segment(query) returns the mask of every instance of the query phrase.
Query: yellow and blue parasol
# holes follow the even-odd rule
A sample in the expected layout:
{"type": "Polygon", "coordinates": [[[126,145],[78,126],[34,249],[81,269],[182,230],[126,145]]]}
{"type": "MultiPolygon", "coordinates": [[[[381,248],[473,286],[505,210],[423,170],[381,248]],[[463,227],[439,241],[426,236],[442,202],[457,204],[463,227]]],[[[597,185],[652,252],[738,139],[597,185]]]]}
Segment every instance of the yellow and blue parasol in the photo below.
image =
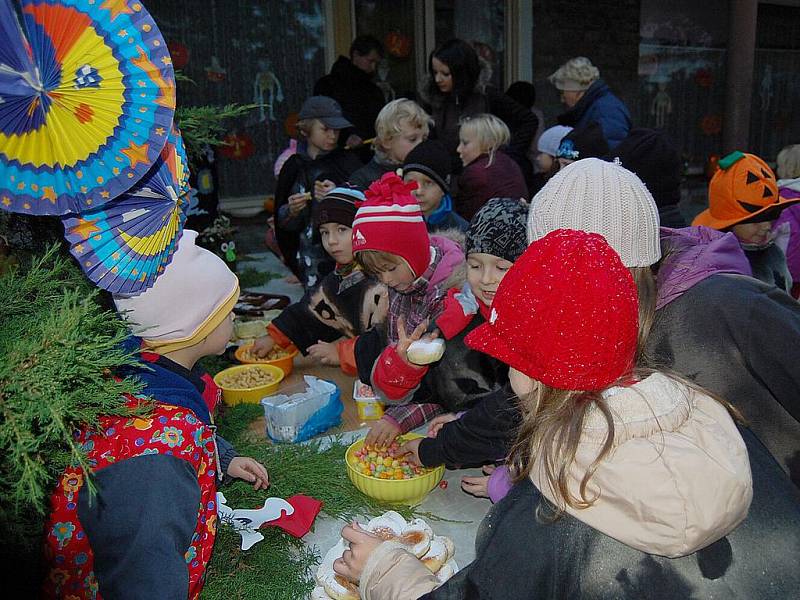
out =
{"type": "Polygon", "coordinates": [[[167,46],[153,20],[140,2],[133,0],[0,0],[0,209],[36,215],[76,213],[102,206],[134,186],[157,160],[169,134],[175,107],[174,75],[167,46]]]}
{"type": "Polygon", "coordinates": [[[70,244],[71,252],[91,281],[101,288],[114,293],[136,295],[151,286],[170,261],[182,233],[189,202],[188,168],[185,150],[179,133],[173,128],[159,158],[145,177],[133,188],[118,198],[99,208],[63,218],[66,239],[70,244]]]}

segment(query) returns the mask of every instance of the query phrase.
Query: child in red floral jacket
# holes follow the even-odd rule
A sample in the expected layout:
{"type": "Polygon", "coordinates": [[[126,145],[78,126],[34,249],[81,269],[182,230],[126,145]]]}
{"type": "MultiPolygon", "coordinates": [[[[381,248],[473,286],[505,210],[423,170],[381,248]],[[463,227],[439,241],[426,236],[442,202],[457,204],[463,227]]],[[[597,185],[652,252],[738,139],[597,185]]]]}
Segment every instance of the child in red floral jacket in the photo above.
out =
{"type": "Polygon", "coordinates": [[[195,245],[196,231],[184,232],[172,261],[152,287],[137,297],[114,297],[118,310],[124,312],[134,334],[142,336],[142,367],[122,373],[139,378],[146,385],[140,395],[127,397],[130,407],[154,400],[151,412],[141,418],[105,416],[94,429],[87,427],[76,434],[75,441],[87,455],[97,493],[90,494],[85,485],[86,475],[80,467],[70,466],[63,473],[51,498],[52,510],[46,526],[45,555],[50,568],[44,584],[44,597],[73,598],[197,598],[201,593],[215,538],[217,518],[216,490],[223,476],[251,481],[257,491],[269,486],[267,470],[252,458],[238,457],[232,446],[216,434],[212,415],[221,393],[210,377],[192,370],[199,358],[223,352],[232,331],[231,309],[239,297],[238,280],[219,257],[195,245]]]}

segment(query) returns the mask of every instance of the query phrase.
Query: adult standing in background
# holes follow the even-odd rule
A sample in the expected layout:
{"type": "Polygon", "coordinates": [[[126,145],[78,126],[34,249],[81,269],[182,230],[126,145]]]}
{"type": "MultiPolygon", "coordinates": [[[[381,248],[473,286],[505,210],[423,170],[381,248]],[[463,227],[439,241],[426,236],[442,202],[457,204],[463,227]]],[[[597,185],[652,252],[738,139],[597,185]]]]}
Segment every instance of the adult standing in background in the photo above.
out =
{"type": "Polygon", "coordinates": [[[363,35],[355,38],[350,46],[350,57],[340,56],[332,67],[330,73],[319,79],[314,86],[313,95],[320,95],[334,98],[341,106],[345,118],[353,124],[353,128],[344,132],[342,140],[346,145],[352,148],[375,136],[375,121],[379,112],[385,104],[385,99],[381,90],[373,81],[377,66],[383,56],[383,47],[380,41],[370,35],[363,35]]]}
{"type": "Polygon", "coordinates": [[[429,80],[423,96],[435,123],[435,137],[441,141],[450,155],[454,174],[462,171],[462,164],[456,149],[459,144],[459,129],[462,119],[484,113],[493,114],[505,122],[511,133],[511,139],[505,152],[515,160],[523,170],[532,168],[526,156],[538,126],[538,119],[529,109],[487,84],[491,74],[491,68],[486,64],[482,67],[476,52],[470,44],[460,39],[451,39],[434,50],[429,59],[429,80]]]}
{"type": "Polygon", "coordinates": [[[560,91],[561,101],[568,109],[558,117],[558,124],[569,126],[577,129],[595,120],[600,126],[612,151],[627,135],[631,127],[630,113],[624,103],[612,93],[607,84],[601,79],[599,70],[586,57],[577,57],[569,60],[549,77],[549,81],[560,91]]]}

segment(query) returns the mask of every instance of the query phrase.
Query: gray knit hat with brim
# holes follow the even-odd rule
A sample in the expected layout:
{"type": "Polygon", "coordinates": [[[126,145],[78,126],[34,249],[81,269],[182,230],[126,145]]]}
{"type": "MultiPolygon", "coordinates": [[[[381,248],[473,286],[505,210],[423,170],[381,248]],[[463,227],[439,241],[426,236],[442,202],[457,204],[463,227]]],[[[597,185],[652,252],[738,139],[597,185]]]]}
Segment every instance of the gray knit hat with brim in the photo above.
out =
{"type": "Polygon", "coordinates": [[[465,254],[480,253],[496,256],[513,263],[522,255],[527,246],[526,234],[525,230],[527,210],[519,199],[507,198],[495,198],[489,200],[474,216],[466,233],[465,248],[465,254]]]}

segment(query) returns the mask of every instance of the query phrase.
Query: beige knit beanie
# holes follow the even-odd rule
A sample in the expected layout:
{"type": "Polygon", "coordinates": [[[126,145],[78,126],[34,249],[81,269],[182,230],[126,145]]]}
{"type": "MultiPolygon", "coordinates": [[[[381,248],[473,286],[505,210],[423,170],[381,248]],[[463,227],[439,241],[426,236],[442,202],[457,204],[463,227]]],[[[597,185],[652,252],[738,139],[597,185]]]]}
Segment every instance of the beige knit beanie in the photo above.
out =
{"type": "Polygon", "coordinates": [[[569,60],[547,78],[558,90],[565,91],[582,91],[588,89],[592,83],[600,77],[599,69],[593,65],[589,59],[585,57],[576,57],[569,60]]]}
{"type": "Polygon", "coordinates": [[[528,217],[528,243],[538,240],[556,229],[574,229],[601,234],[620,256],[624,265],[628,267],[650,266],[660,260],[659,219],[657,207],[652,196],[640,179],[633,173],[618,165],[595,158],[587,158],[570,164],[557,173],[532,199],[528,217]]]}
{"type": "Polygon", "coordinates": [[[114,303],[126,320],[133,334],[141,337],[146,348],[162,354],[198,344],[227,318],[239,297],[239,285],[237,276],[231,271],[223,260],[211,252],[195,244],[197,232],[185,229],[171,262],[157,279],[154,285],[138,296],[114,295],[114,303]]]}

